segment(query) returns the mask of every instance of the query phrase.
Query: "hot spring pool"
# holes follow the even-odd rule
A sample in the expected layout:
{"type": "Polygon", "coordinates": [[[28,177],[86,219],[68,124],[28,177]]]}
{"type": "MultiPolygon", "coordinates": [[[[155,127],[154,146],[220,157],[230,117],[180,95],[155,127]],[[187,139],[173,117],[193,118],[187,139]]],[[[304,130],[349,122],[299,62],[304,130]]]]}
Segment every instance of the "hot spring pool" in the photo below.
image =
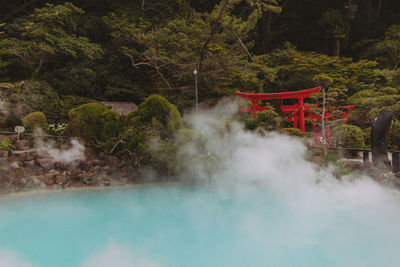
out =
{"type": "Polygon", "coordinates": [[[136,188],[116,189],[102,191],[85,191],[42,194],[0,200],[0,267],[40,266],[47,267],[93,266],[134,267],[164,266],[183,267],[225,266],[229,267],[284,266],[352,266],[400,266],[400,200],[394,197],[388,204],[386,197],[376,197],[377,193],[372,193],[373,200],[360,200],[364,195],[354,198],[345,192],[339,194],[302,189],[302,193],[281,194],[262,186],[255,185],[239,186],[200,186],[153,185],[136,188]]]}

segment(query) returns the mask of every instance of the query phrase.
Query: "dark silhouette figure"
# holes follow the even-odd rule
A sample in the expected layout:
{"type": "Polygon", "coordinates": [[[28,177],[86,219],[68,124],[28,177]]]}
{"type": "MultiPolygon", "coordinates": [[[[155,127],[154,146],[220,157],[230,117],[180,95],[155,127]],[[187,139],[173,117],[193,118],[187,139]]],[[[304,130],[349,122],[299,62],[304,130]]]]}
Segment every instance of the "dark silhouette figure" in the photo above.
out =
{"type": "Polygon", "coordinates": [[[382,110],[377,118],[372,122],[371,135],[372,160],[373,164],[377,167],[381,162],[388,166],[392,165],[391,164],[388,158],[387,150],[389,138],[389,131],[394,113],[392,110],[382,110]]]}

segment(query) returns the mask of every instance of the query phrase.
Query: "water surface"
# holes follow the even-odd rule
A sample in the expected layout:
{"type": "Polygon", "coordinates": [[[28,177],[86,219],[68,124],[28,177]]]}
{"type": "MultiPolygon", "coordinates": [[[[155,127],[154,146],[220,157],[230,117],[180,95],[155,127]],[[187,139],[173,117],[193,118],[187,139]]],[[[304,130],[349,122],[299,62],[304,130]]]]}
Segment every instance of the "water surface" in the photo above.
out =
{"type": "Polygon", "coordinates": [[[385,199],[372,202],[355,200],[347,205],[349,198],[328,200],[315,193],[315,200],[304,201],[301,197],[289,199],[263,186],[201,186],[154,185],[138,188],[118,189],[103,191],[87,191],[55,193],[0,200],[0,265],[5,267],[24,266],[62,267],[71,266],[168,266],[181,267],[227,266],[231,267],[256,266],[375,266],[400,266],[400,233],[398,229],[399,221],[400,201],[384,205],[385,199]]]}

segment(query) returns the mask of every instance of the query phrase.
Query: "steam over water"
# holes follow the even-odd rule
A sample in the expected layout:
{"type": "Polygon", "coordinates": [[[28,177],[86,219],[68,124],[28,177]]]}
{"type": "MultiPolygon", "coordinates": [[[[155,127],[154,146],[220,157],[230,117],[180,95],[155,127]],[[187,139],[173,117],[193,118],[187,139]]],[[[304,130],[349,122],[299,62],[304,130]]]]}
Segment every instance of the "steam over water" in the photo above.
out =
{"type": "Polygon", "coordinates": [[[199,182],[194,185],[149,185],[138,188],[103,191],[73,192],[22,197],[0,201],[0,267],[37,266],[52,267],[57,266],[112,267],[217,266],[241,267],[246,266],[348,266],[352,267],[363,266],[400,266],[400,234],[399,230],[400,214],[400,192],[383,187],[367,177],[345,177],[341,182],[331,176],[327,170],[321,170],[304,159],[306,149],[300,141],[275,134],[264,136],[243,131],[239,125],[231,124],[228,130],[223,123],[238,109],[234,103],[223,106],[186,119],[201,135],[200,140],[186,146],[179,153],[180,179],[199,182]]]}

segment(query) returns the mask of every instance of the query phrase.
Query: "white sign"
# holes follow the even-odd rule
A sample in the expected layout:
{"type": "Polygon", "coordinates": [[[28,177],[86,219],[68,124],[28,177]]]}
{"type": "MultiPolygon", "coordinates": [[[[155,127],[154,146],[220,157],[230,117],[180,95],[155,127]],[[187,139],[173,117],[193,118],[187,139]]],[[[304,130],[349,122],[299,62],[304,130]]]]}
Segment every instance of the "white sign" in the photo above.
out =
{"type": "Polygon", "coordinates": [[[26,129],[22,126],[16,126],[14,129],[15,132],[18,133],[18,141],[19,139],[20,134],[24,132],[25,130],[26,129]]]}

